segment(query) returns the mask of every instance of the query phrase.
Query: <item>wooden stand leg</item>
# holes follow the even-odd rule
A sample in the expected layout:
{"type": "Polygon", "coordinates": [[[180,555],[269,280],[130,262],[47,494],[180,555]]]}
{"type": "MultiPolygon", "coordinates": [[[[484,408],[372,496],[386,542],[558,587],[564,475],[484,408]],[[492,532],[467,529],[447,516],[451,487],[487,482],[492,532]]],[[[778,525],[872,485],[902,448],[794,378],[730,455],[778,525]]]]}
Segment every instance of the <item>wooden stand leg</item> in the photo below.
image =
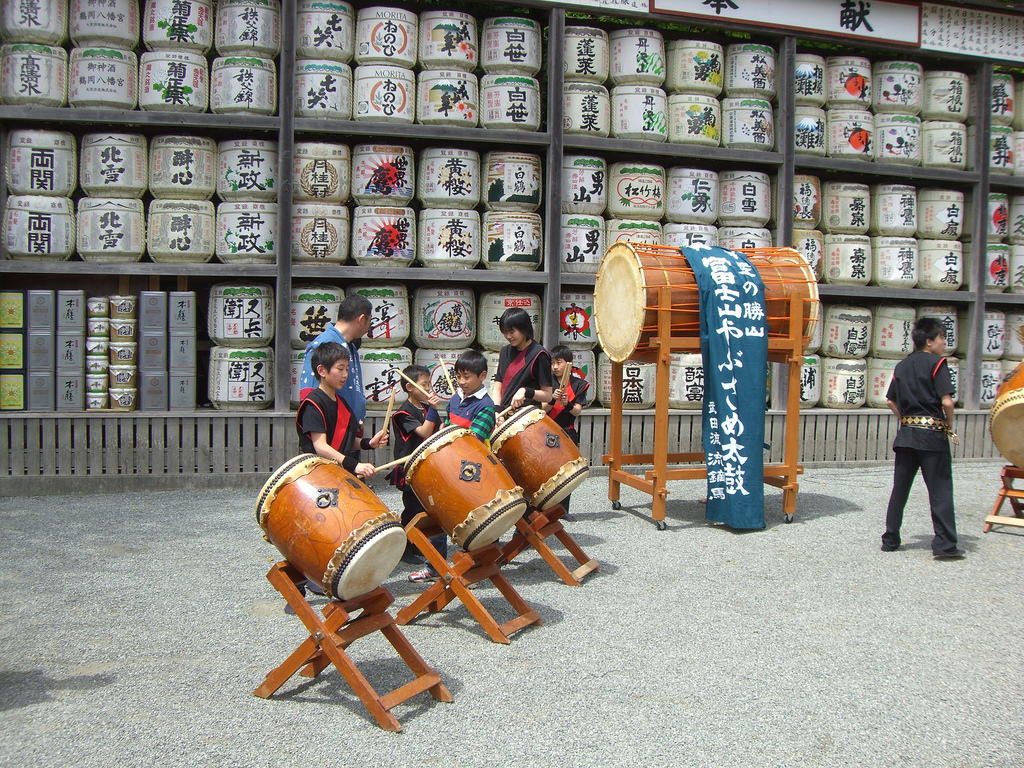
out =
{"type": "Polygon", "coordinates": [[[1020,501],[1024,499],[1024,489],[1015,489],[1012,482],[1016,479],[1024,479],[1024,469],[1011,465],[1003,466],[1001,474],[1002,485],[991,513],[986,518],[983,532],[989,532],[994,525],[1003,525],[1019,527],[1024,527],[1024,504],[1020,501]],[[1005,500],[1009,500],[1014,517],[1000,515],[999,512],[1005,500]]]}
{"type": "Polygon", "coordinates": [[[513,536],[510,542],[503,547],[499,562],[504,563],[510,562],[528,546],[532,546],[565,584],[572,586],[582,586],[580,581],[586,574],[599,569],[599,562],[588,557],[565,529],[561,521],[565,511],[561,505],[557,505],[551,509],[544,512],[537,510],[528,511],[516,524],[517,531],[513,536]],[[581,566],[574,571],[570,571],[544,540],[553,534],[576,559],[581,566]]]}
{"type": "Polygon", "coordinates": [[[280,562],[270,569],[266,577],[281,593],[311,635],[278,667],[270,672],[253,694],[266,699],[279,689],[281,685],[301,669],[304,676],[314,677],[332,663],[380,726],[389,731],[401,731],[401,724],[388,710],[422,692],[428,691],[435,700],[451,702],[453,698],[437,673],[430,668],[397,627],[388,609],[395,599],[386,588],[380,587],[365,595],[346,601],[333,600],[324,607],[322,621],[297,587],[306,578],[286,562],[280,562]],[[415,675],[414,680],[383,696],[378,694],[345,651],[352,641],[376,631],[380,631],[415,675]],[[355,619],[351,613],[362,612],[355,619]]]}

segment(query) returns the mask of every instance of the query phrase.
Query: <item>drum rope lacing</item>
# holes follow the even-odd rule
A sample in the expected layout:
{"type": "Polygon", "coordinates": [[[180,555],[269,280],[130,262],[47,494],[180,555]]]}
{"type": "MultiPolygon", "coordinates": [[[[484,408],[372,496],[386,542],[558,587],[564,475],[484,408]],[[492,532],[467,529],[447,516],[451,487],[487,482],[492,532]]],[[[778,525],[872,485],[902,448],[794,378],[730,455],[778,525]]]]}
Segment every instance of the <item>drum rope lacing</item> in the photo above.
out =
{"type": "MultiPolygon", "coordinates": [[[[355,541],[348,552],[336,567],[329,585],[333,597],[338,598],[337,591],[338,583],[352,561],[361,550],[376,538],[392,528],[405,528],[396,520],[392,520],[374,527],[371,533],[355,541]]],[[[332,558],[328,572],[335,566],[332,558]]]]}

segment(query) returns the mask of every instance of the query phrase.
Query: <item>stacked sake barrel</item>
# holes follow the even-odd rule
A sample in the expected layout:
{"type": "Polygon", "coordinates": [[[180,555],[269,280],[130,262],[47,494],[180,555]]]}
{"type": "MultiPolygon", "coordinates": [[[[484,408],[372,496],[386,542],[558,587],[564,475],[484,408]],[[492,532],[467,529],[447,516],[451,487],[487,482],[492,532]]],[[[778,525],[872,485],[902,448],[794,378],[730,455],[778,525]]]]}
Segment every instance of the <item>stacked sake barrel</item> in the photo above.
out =
{"type": "Polygon", "coordinates": [[[213,343],[209,356],[208,396],[215,409],[235,411],[257,411],[270,407],[274,401],[274,374],[275,370],[273,342],[274,336],[274,292],[271,286],[260,283],[215,284],[210,288],[207,317],[208,336],[213,343]]]}

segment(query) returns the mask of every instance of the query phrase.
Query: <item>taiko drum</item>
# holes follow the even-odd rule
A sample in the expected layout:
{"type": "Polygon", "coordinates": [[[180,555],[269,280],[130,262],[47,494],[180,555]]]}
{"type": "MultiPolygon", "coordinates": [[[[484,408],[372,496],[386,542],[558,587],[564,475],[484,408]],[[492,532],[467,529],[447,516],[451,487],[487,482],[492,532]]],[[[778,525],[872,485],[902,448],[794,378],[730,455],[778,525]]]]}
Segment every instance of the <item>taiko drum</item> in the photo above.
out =
{"type": "Polygon", "coordinates": [[[1004,457],[1017,467],[1024,468],[1024,363],[1020,363],[1011,372],[999,389],[994,403],[991,409],[990,428],[993,441],[1004,457]]]}

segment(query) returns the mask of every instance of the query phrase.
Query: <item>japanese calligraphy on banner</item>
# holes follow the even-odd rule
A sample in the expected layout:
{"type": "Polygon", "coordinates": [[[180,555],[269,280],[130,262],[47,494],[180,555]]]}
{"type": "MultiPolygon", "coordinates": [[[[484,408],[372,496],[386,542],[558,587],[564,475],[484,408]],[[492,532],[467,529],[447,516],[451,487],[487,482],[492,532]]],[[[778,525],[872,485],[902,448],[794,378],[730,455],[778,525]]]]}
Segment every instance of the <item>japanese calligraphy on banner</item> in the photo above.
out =
{"type": "Polygon", "coordinates": [[[768,344],[764,285],[755,267],[739,253],[722,248],[697,244],[680,249],[694,271],[698,286],[704,383],[702,439],[707,471],[707,518],[739,529],[764,528],[763,458],[768,344]]]}
{"type": "Polygon", "coordinates": [[[922,49],[959,53],[1008,61],[1024,62],[1024,17],[978,10],[925,3],[921,5],[921,45],[922,49]]]}
{"type": "Polygon", "coordinates": [[[799,30],[810,30],[847,37],[916,46],[919,42],[919,7],[914,4],[873,0],[651,0],[651,11],[694,16],[799,30]]]}

